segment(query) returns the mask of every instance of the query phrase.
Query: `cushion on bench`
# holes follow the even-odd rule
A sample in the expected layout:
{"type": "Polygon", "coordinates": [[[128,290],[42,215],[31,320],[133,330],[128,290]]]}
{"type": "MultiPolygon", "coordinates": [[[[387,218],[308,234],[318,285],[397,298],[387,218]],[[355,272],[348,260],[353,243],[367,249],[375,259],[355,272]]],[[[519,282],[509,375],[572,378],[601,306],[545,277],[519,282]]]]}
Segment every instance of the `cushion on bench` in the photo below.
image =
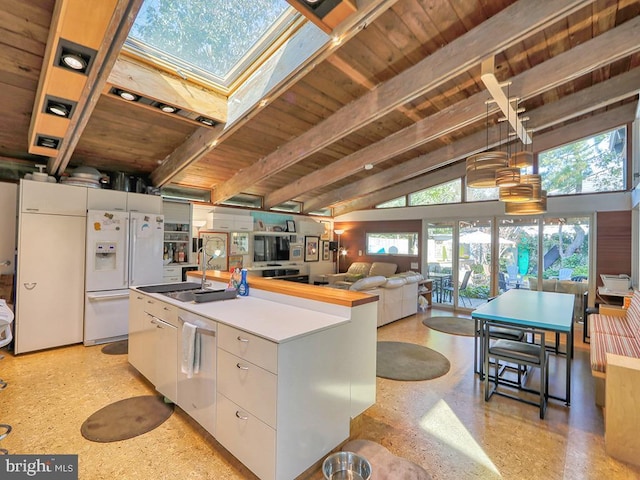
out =
{"type": "Polygon", "coordinates": [[[599,333],[592,337],[590,357],[592,371],[606,372],[606,354],[611,353],[636,358],[640,358],[640,342],[635,338],[618,335],[612,335],[603,333],[599,333]]]}
{"type": "Polygon", "coordinates": [[[596,314],[592,314],[589,318],[591,335],[599,334],[600,333],[611,335],[617,335],[634,338],[635,336],[633,331],[626,317],[620,317],[596,314]]]}

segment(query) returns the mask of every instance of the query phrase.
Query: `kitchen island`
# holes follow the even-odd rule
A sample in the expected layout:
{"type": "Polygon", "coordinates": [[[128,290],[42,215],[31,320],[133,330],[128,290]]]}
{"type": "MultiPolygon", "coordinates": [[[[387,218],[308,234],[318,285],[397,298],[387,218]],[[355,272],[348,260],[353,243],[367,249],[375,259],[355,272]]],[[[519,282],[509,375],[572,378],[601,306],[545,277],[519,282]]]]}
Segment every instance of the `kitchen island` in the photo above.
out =
{"type": "MultiPolygon", "coordinates": [[[[132,289],[130,307],[129,362],[153,383],[157,390],[182,408],[206,429],[237,458],[262,479],[293,479],[315,464],[349,437],[351,420],[375,402],[376,325],[377,297],[365,294],[266,279],[251,279],[249,296],[207,303],[180,302],[160,294],[151,294],[132,289]],[[181,369],[183,353],[182,329],[185,322],[196,325],[201,335],[200,370],[189,378],[181,369]]],[[[208,272],[207,278],[217,288],[226,285],[228,273],[208,272]]],[[[196,271],[190,281],[202,277],[196,271]]]]}

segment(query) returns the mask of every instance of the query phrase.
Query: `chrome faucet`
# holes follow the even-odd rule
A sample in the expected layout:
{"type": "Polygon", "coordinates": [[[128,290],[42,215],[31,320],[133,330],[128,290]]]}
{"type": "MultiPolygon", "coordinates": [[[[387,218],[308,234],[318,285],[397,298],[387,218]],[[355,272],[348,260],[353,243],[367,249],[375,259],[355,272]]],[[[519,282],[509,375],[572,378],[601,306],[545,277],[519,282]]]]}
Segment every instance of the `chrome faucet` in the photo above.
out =
{"type": "Polygon", "coordinates": [[[199,250],[197,251],[202,253],[202,271],[201,290],[204,290],[205,288],[206,279],[207,263],[206,244],[208,240],[209,239],[205,237],[205,239],[203,239],[203,243],[199,250]]]}

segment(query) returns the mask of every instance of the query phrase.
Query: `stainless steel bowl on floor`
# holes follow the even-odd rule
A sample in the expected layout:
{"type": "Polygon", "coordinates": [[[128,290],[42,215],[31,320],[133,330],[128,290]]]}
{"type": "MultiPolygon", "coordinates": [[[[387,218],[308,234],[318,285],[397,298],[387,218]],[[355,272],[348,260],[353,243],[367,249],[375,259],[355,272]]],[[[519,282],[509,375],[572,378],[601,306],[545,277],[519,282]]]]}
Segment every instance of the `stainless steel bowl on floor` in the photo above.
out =
{"type": "Polygon", "coordinates": [[[371,466],[368,460],[363,457],[352,452],[344,451],[331,454],[324,460],[322,468],[325,480],[369,480],[371,476],[371,466]]]}

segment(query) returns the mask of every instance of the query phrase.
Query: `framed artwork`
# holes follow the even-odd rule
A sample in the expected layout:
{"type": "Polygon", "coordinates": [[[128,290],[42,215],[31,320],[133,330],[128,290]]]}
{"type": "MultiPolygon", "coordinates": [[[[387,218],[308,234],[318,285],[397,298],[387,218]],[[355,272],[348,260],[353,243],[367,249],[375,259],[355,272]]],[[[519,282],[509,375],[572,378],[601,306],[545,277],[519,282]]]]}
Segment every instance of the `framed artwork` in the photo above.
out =
{"type": "Polygon", "coordinates": [[[207,269],[225,271],[227,271],[228,267],[227,263],[228,257],[227,253],[228,249],[228,234],[219,232],[200,232],[200,238],[202,238],[202,242],[203,248],[207,255],[207,269]]]}
{"type": "Polygon", "coordinates": [[[231,239],[229,247],[229,255],[237,255],[248,254],[249,250],[249,233],[239,232],[233,232],[231,235],[231,239]]]}
{"type": "Polygon", "coordinates": [[[242,269],[243,265],[243,256],[241,255],[230,255],[229,258],[229,271],[231,271],[236,268],[238,268],[242,269]]]}
{"type": "Polygon", "coordinates": [[[295,223],[295,221],[293,220],[287,220],[286,223],[286,231],[289,232],[296,232],[295,223]]]}
{"type": "Polygon", "coordinates": [[[328,241],[323,241],[322,244],[322,260],[325,261],[329,261],[330,259],[330,242],[328,241]]]}
{"type": "Polygon", "coordinates": [[[304,246],[301,244],[291,244],[290,247],[290,261],[302,261],[303,259],[303,250],[304,246]]]}
{"type": "Polygon", "coordinates": [[[323,226],[323,232],[321,235],[321,240],[325,241],[329,241],[331,238],[331,222],[321,220],[321,221],[318,222],[323,226]]]}
{"type": "Polygon", "coordinates": [[[320,249],[319,242],[321,237],[315,236],[305,236],[304,249],[304,262],[315,262],[319,261],[320,249]]]}

